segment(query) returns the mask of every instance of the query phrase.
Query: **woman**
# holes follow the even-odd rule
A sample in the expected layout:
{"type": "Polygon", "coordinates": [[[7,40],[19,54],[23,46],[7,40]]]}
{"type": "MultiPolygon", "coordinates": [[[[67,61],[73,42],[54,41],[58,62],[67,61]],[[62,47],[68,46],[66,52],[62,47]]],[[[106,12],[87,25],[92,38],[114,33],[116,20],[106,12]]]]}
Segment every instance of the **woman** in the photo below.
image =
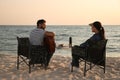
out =
{"type": "Polygon", "coordinates": [[[81,53],[77,54],[76,52],[76,54],[72,54],[72,60],[71,65],[74,67],[79,68],[79,59],[80,57],[84,57],[85,56],[84,52],[85,54],[84,49],[85,47],[89,46],[91,41],[94,42],[102,40],[106,39],[105,38],[105,33],[104,29],[99,21],[96,21],[88,25],[92,26],[91,27],[92,32],[96,33],[86,41],[80,45],[81,53]]]}

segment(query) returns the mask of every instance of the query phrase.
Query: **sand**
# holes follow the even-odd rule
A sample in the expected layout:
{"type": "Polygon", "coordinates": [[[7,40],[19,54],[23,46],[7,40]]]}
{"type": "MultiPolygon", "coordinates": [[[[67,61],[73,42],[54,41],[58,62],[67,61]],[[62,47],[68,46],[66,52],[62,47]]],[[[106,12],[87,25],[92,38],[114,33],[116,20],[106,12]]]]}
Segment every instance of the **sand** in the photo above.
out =
{"type": "Polygon", "coordinates": [[[50,69],[45,70],[41,67],[40,66],[39,64],[34,66],[32,69],[32,71],[29,75],[28,70],[29,70],[27,65],[26,67],[26,63],[25,65],[24,63],[20,65],[20,69],[18,71],[16,65],[17,56],[13,55],[9,55],[5,54],[6,55],[0,54],[0,80],[120,80],[120,57],[107,57],[106,64],[106,73],[104,74],[103,70],[100,68],[96,66],[97,67],[95,67],[91,70],[87,72],[86,77],[84,77],[83,73],[84,63],[80,63],[80,68],[78,70],[74,70],[74,72],[70,72],[69,65],[69,64],[71,61],[71,57],[67,57],[56,55],[53,56],[50,63],[49,67],[50,69]]]}

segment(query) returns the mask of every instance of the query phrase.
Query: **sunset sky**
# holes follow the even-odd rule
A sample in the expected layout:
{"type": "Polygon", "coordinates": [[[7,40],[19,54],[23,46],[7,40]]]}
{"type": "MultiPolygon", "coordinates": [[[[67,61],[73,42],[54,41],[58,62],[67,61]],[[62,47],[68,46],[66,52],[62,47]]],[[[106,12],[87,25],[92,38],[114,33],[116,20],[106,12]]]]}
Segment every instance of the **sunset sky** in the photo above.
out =
{"type": "Polygon", "coordinates": [[[120,25],[120,0],[0,0],[0,25],[36,25],[36,21],[39,19],[44,19],[46,20],[48,25],[86,25],[92,22],[96,21],[100,21],[105,25],[120,25]]]}

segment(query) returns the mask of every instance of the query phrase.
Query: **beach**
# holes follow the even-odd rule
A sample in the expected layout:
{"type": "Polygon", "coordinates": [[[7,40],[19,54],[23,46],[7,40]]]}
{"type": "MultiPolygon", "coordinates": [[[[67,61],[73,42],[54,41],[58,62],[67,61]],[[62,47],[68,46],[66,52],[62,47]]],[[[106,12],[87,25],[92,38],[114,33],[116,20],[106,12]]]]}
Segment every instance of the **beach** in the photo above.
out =
{"type": "Polygon", "coordinates": [[[29,75],[28,69],[29,70],[27,65],[23,63],[20,66],[19,70],[18,71],[16,65],[17,57],[16,55],[2,54],[0,54],[0,80],[120,80],[120,57],[107,57],[106,60],[106,73],[104,74],[103,70],[100,68],[96,66],[91,70],[88,71],[86,75],[86,77],[84,77],[83,72],[84,67],[84,63],[80,63],[80,67],[78,71],[74,70],[73,72],[70,72],[69,65],[71,61],[71,57],[62,56],[58,55],[54,55],[51,60],[49,66],[50,67],[46,70],[45,71],[42,67],[41,68],[39,64],[35,65],[32,69],[32,71],[29,75]]]}

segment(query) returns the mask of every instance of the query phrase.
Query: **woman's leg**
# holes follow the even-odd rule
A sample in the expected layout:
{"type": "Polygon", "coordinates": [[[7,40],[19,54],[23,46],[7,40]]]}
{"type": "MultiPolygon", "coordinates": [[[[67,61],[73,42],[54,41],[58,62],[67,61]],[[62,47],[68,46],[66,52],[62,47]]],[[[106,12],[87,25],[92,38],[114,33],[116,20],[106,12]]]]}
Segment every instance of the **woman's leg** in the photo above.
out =
{"type": "Polygon", "coordinates": [[[72,66],[79,67],[79,60],[80,58],[84,58],[85,56],[85,49],[78,46],[76,46],[72,48],[72,66]]]}

